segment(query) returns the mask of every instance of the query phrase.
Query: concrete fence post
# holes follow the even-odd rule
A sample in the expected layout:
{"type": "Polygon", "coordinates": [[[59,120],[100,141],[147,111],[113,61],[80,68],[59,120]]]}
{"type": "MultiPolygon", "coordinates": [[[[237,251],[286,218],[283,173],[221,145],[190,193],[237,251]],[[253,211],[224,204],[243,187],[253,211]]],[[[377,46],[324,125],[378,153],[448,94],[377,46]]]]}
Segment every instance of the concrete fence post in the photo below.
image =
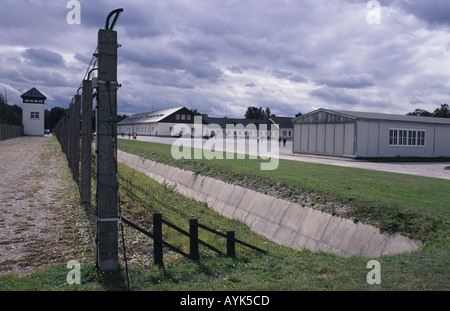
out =
{"type": "Polygon", "coordinates": [[[82,142],[81,159],[81,167],[80,190],[80,196],[81,204],[86,205],[90,205],[91,201],[91,155],[92,133],[92,96],[93,92],[92,85],[92,81],[88,80],[83,80],[82,97],[82,121],[81,138],[82,142]]]}
{"type": "Polygon", "coordinates": [[[75,95],[74,108],[72,118],[73,116],[73,165],[72,163],[73,171],[73,177],[78,185],[80,181],[80,163],[79,165],[80,159],[80,121],[81,99],[81,95],[75,95]]]}
{"type": "Polygon", "coordinates": [[[67,159],[68,159],[68,112],[65,117],[63,119],[63,150],[65,154],[67,159]]]}
{"type": "Polygon", "coordinates": [[[105,271],[114,271],[118,270],[118,190],[117,167],[117,136],[116,132],[117,108],[117,32],[110,30],[100,29],[98,33],[98,75],[97,98],[98,102],[96,114],[96,123],[97,131],[96,144],[97,148],[96,153],[96,171],[97,175],[96,182],[97,216],[97,233],[96,258],[99,269],[105,271]]]}
{"type": "Polygon", "coordinates": [[[67,157],[69,166],[72,173],[73,173],[73,148],[72,142],[73,138],[72,134],[73,128],[72,120],[73,108],[74,104],[72,102],[69,106],[69,108],[68,112],[66,116],[66,129],[67,153],[67,157]]]}

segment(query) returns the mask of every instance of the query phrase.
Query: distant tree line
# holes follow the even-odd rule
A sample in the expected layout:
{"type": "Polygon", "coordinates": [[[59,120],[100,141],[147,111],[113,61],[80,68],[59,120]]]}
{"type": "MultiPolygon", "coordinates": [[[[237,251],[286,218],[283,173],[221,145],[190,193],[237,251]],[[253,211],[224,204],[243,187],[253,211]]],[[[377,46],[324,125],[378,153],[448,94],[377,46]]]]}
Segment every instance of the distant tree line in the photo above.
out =
{"type": "MultiPolygon", "coordinates": [[[[11,106],[6,104],[0,93],[0,123],[4,123],[18,125],[22,125],[22,107],[15,105],[11,106]]],[[[66,115],[67,109],[60,107],[54,107],[49,110],[45,108],[44,115],[44,125],[45,129],[54,129],[59,120],[66,115]]],[[[129,116],[123,114],[117,116],[117,123],[129,116]]],[[[94,110],[92,120],[92,129],[95,130],[95,112],[94,110]]]]}
{"type": "Polygon", "coordinates": [[[270,118],[271,114],[270,108],[268,107],[267,106],[265,110],[261,107],[249,106],[246,111],[244,116],[245,116],[246,119],[252,119],[267,120],[270,118]]]}
{"type": "MultiPolygon", "coordinates": [[[[253,119],[268,120],[272,115],[271,111],[269,107],[266,107],[264,111],[262,107],[259,107],[249,106],[246,111],[245,115],[244,115],[246,119],[253,119]]],[[[300,111],[295,116],[296,118],[303,115],[300,111]]]]}
{"type": "MultiPolygon", "coordinates": [[[[267,120],[272,116],[271,111],[269,107],[267,107],[264,109],[261,107],[249,106],[246,111],[244,115],[245,118],[248,119],[267,120]]],[[[196,109],[190,109],[191,112],[195,115],[199,115],[203,117],[208,117],[208,114],[202,113],[200,112],[196,109]]],[[[302,114],[303,113],[299,112],[294,117],[298,117],[302,115],[302,114]]],[[[224,116],[224,118],[229,118],[226,116],[224,116]]]]}
{"type": "Polygon", "coordinates": [[[208,114],[202,113],[200,112],[196,109],[190,109],[191,112],[196,116],[208,117],[208,114]]]}
{"type": "Polygon", "coordinates": [[[5,102],[4,98],[0,95],[0,123],[5,123],[17,125],[21,125],[22,123],[22,109],[20,106],[16,105],[11,106],[5,103],[5,102]]]}
{"type": "Polygon", "coordinates": [[[447,104],[442,104],[440,108],[436,108],[432,113],[426,110],[422,109],[419,108],[412,112],[407,113],[407,115],[418,116],[434,117],[443,118],[450,118],[450,112],[449,105],[447,104]]]}

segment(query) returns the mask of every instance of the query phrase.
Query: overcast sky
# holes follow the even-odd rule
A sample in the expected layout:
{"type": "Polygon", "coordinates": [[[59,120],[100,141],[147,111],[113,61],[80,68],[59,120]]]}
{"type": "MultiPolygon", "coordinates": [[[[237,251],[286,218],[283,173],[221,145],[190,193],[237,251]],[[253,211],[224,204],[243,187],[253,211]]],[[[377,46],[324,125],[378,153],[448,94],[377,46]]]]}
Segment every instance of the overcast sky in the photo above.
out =
{"type": "Polygon", "coordinates": [[[107,14],[117,8],[125,9],[115,27],[121,47],[119,51],[118,79],[122,86],[118,92],[118,113],[130,114],[182,106],[218,117],[243,117],[247,106],[269,107],[278,116],[293,116],[298,112],[306,113],[319,108],[405,114],[418,108],[432,111],[444,103],[450,103],[450,0],[381,0],[378,12],[375,1],[353,0],[149,0],[124,1],[104,0],[80,0],[80,24],[69,24],[66,19],[72,8],[66,8],[68,0],[0,0],[0,84],[6,88],[9,104],[19,104],[21,94],[34,86],[47,96],[46,109],[58,106],[66,108],[79,87],[97,44],[98,29],[104,27],[107,14]]]}

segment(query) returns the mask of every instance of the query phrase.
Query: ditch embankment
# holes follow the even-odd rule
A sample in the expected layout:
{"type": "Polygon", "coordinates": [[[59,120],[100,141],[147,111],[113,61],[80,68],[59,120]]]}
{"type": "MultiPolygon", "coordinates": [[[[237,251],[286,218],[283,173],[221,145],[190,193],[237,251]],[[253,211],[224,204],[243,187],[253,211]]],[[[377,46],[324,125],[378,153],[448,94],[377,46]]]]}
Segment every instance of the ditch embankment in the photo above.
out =
{"type": "Polygon", "coordinates": [[[423,245],[420,241],[407,238],[399,234],[380,233],[378,229],[372,226],[339,217],[302,205],[294,203],[262,193],[206,176],[149,160],[118,150],[118,160],[136,170],[144,173],[151,178],[163,183],[176,186],[176,190],[184,195],[206,203],[214,210],[229,218],[237,219],[245,223],[254,231],[280,244],[298,249],[307,248],[313,251],[322,251],[331,252],[345,257],[354,255],[371,257],[404,253],[417,250],[423,245]]]}

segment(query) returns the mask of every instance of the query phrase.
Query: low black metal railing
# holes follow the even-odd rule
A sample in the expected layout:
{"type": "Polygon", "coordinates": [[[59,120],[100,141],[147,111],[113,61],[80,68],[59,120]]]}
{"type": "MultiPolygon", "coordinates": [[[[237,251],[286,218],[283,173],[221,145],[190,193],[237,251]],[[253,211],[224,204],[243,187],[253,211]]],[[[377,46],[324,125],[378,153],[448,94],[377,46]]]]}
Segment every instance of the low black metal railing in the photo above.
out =
{"type": "Polygon", "coordinates": [[[202,224],[198,223],[198,219],[189,219],[189,232],[162,218],[162,214],[154,213],[153,216],[153,232],[144,229],[121,216],[121,221],[126,224],[154,240],[154,261],[155,265],[163,266],[163,246],[167,247],[171,250],[193,260],[200,260],[199,244],[204,246],[212,250],[220,255],[224,255],[235,258],[236,254],[236,243],[240,244],[256,251],[266,254],[267,252],[264,250],[235,238],[235,231],[227,231],[226,233],[222,233],[206,226],[202,224]],[[163,240],[162,231],[162,225],[164,224],[184,235],[189,238],[189,254],[181,250],[168,242],[163,240]],[[226,253],[224,253],[215,247],[199,239],[198,230],[200,228],[206,230],[214,234],[222,237],[226,239],[226,253]]]}

